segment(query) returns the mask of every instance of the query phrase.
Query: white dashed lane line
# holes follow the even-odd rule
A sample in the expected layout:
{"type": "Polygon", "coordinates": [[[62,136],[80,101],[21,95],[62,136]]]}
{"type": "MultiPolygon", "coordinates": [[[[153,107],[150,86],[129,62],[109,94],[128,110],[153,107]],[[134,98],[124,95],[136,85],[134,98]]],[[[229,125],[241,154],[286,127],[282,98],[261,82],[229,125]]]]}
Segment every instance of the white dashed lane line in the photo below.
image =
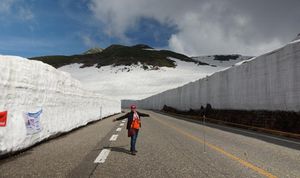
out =
{"type": "Polygon", "coordinates": [[[103,149],[95,160],[94,163],[104,163],[110,152],[110,149],[103,149]]]}
{"type": "Polygon", "coordinates": [[[111,136],[110,141],[116,141],[118,136],[119,135],[115,134],[111,136]]]}
{"type": "MultiPolygon", "coordinates": [[[[103,149],[97,157],[94,162],[95,163],[104,163],[109,154],[111,150],[109,149],[103,149]]],[[[118,137],[118,134],[113,134],[109,140],[110,141],[116,141],[118,137]]],[[[124,126],[124,123],[127,121],[123,120],[121,124],[120,122],[120,126],[124,126]]],[[[115,130],[118,132],[119,132],[123,129],[120,127],[115,130]]]]}
{"type": "Polygon", "coordinates": [[[127,121],[123,120],[122,123],[125,123],[127,121]]]}

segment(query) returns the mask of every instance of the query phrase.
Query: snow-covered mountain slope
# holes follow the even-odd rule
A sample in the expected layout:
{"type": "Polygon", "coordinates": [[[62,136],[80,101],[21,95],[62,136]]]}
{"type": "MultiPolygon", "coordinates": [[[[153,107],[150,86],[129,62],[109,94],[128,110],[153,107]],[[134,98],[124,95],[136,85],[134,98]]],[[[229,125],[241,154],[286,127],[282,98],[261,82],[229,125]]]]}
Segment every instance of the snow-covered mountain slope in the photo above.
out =
{"type": "Polygon", "coordinates": [[[99,48],[95,47],[97,48],[92,48],[84,52],[83,54],[91,54],[100,53],[105,49],[99,48]]]}
{"type": "Polygon", "coordinates": [[[104,98],[94,92],[85,89],[79,81],[71,77],[70,74],[60,71],[51,66],[38,61],[33,61],[14,56],[4,56],[0,55],[0,112],[4,111],[8,111],[7,123],[5,127],[0,127],[0,155],[26,148],[51,136],[59,133],[66,132],[77,127],[82,126],[91,121],[99,119],[100,113],[100,109],[102,106],[102,117],[121,112],[120,101],[104,98]],[[42,108],[42,113],[40,117],[40,121],[41,131],[37,133],[28,135],[26,131],[24,112],[35,112],[40,110],[42,108]]]}
{"type": "MultiPolygon", "coordinates": [[[[113,65],[97,68],[95,66],[91,67],[80,68],[81,64],[73,64],[64,66],[57,69],[70,73],[75,78],[79,80],[88,88],[96,91],[105,96],[109,96],[118,99],[141,99],[153,95],[171,88],[177,87],[206,76],[225,69],[232,66],[235,62],[239,62],[244,59],[248,59],[248,57],[241,57],[237,60],[232,60],[220,62],[214,61],[212,57],[198,57],[197,59],[212,65],[198,65],[192,62],[187,62],[172,58],[170,58],[176,62],[176,68],[165,67],[161,67],[156,70],[144,70],[142,64],[127,66],[113,66],[113,65]]],[[[153,68],[153,66],[149,66],[149,68],[153,68]]]]}

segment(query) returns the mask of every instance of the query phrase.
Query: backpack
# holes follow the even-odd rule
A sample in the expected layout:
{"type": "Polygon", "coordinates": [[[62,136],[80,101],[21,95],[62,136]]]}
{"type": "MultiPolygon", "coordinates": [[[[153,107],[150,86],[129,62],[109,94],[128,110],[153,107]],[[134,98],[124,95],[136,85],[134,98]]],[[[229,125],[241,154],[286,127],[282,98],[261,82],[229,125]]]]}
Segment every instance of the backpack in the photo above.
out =
{"type": "Polygon", "coordinates": [[[139,129],[141,126],[141,122],[139,117],[137,113],[134,113],[133,118],[131,125],[131,128],[135,129],[139,129]]]}

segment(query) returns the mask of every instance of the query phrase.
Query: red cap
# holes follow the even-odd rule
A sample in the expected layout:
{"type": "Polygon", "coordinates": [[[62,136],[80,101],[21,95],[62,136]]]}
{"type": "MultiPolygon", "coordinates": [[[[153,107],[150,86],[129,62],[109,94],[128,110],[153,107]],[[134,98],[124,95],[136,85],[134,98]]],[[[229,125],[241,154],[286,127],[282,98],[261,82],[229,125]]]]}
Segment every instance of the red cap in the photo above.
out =
{"type": "Polygon", "coordinates": [[[136,106],[135,105],[131,105],[130,108],[132,109],[136,109],[136,106]]]}

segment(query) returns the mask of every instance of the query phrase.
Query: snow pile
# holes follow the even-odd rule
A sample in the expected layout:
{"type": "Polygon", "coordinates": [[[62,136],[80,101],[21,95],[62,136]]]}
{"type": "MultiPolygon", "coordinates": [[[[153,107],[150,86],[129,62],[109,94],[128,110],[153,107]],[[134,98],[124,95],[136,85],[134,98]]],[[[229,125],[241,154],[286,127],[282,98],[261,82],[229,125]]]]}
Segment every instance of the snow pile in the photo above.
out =
{"type": "MultiPolygon", "coordinates": [[[[210,76],[177,88],[172,89],[135,102],[140,108],[160,110],[165,105],[181,110],[198,109],[202,106],[206,106],[206,104],[211,104],[213,108],[220,109],[255,110],[271,110],[291,111],[300,112],[300,41],[296,40],[281,48],[260,56],[250,59],[247,61],[223,71],[214,74],[210,76]]],[[[124,103],[128,104],[129,101],[121,101],[124,103]]]]}
{"type": "Polygon", "coordinates": [[[56,134],[69,131],[80,126],[82,126],[93,120],[98,120],[100,116],[100,109],[102,106],[102,117],[114,114],[120,112],[120,101],[104,98],[93,92],[83,89],[80,82],[72,78],[69,74],[60,71],[48,65],[41,62],[28,60],[20,57],[8,56],[4,56],[0,55],[0,107],[0,111],[8,111],[7,123],[6,127],[0,127],[0,155],[28,147],[49,137],[56,134]],[[24,118],[24,112],[35,112],[42,109],[42,113],[40,119],[41,131],[32,135],[27,135],[24,118]]]}
{"type": "MultiPolygon", "coordinates": [[[[186,62],[172,58],[177,64],[176,68],[161,67],[157,70],[144,70],[141,64],[129,66],[106,66],[99,69],[95,67],[80,68],[81,64],[74,64],[61,67],[60,70],[70,73],[72,76],[80,81],[88,88],[107,95],[112,96],[116,99],[124,99],[128,98],[135,99],[141,99],[156,94],[165,90],[183,85],[191,81],[193,81],[219,71],[226,69],[227,67],[220,66],[214,67],[207,65],[200,65],[190,62],[186,62]]],[[[223,64],[227,63],[226,60],[223,64]]]]}

